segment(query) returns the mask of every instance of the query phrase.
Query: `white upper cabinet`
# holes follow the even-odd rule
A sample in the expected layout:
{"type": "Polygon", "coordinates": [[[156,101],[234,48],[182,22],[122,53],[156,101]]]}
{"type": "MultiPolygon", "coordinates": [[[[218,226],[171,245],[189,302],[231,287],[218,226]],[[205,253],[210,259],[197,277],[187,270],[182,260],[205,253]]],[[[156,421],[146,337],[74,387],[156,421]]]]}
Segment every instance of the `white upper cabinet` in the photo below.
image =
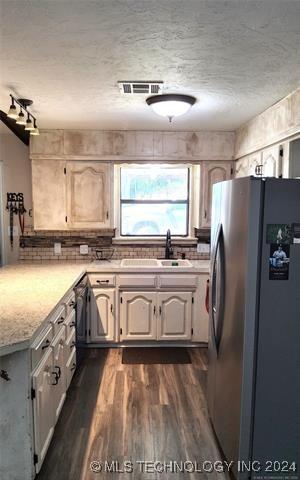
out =
{"type": "Polygon", "coordinates": [[[93,229],[109,227],[110,223],[110,165],[98,162],[67,162],[67,210],[68,224],[69,228],[80,229],[88,228],[93,229]]]}
{"type": "Polygon", "coordinates": [[[203,162],[201,169],[201,188],[200,190],[202,199],[201,203],[200,224],[201,227],[210,227],[211,221],[211,214],[212,192],[214,184],[231,178],[232,171],[232,167],[231,162],[203,162]]]}
{"type": "Polygon", "coordinates": [[[65,161],[55,160],[34,160],[32,163],[32,182],[33,204],[33,208],[34,230],[63,230],[67,229],[66,216],[66,186],[65,161]]]}
{"type": "Polygon", "coordinates": [[[156,293],[148,292],[123,292],[121,296],[120,311],[121,318],[120,323],[122,331],[121,336],[121,340],[156,340],[156,293]]]}
{"type": "Polygon", "coordinates": [[[115,309],[115,293],[113,289],[92,289],[91,292],[90,306],[91,330],[90,338],[91,342],[114,341],[115,309]]]}
{"type": "Polygon", "coordinates": [[[168,292],[164,293],[158,293],[158,325],[157,340],[191,340],[191,330],[192,292],[177,292],[171,293],[168,292]]]}

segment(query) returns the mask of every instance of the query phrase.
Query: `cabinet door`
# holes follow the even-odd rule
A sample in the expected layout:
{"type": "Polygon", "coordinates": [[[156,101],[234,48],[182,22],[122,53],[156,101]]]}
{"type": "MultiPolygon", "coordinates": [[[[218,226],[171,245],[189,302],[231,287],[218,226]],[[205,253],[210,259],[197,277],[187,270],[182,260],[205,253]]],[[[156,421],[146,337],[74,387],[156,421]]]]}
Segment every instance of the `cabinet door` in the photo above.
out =
{"type": "Polygon", "coordinates": [[[90,327],[91,331],[90,340],[92,342],[98,342],[113,341],[115,329],[114,327],[115,319],[115,302],[114,298],[115,294],[114,290],[96,289],[91,289],[90,320],[90,327]]]}
{"type": "Polygon", "coordinates": [[[38,457],[38,461],[35,467],[37,474],[41,467],[49,445],[54,431],[55,420],[54,419],[54,407],[52,395],[53,391],[52,380],[53,382],[52,367],[52,352],[50,349],[45,355],[42,361],[38,367],[33,373],[32,378],[32,385],[35,392],[35,397],[33,401],[34,429],[35,452],[38,457]]]}
{"type": "Polygon", "coordinates": [[[232,167],[231,162],[203,162],[201,169],[201,189],[202,195],[201,214],[200,223],[202,227],[210,227],[211,221],[212,188],[214,184],[231,178],[231,169],[232,167]]]}
{"type": "Polygon", "coordinates": [[[124,292],[121,294],[120,313],[121,339],[124,340],[156,340],[156,293],[148,292],[124,292]]]}
{"type": "Polygon", "coordinates": [[[67,162],[67,200],[68,222],[69,228],[83,229],[88,228],[101,228],[110,226],[110,214],[109,207],[110,203],[109,174],[110,170],[109,165],[98,162],[67,162]]]}
{"type": "Polygon", "coordinates": [[[280,148],[279,144],[264,150],[262,154],[262,172],[264,177],[280,177],[282,173],[282,158],[280,155],[280,148]]]}
{"type": "Polygon", "coordinates": [[[261,152],[257,152],[248,156],[249,167],[248,168],[248,175],[258,176],[262,176],[263,172],[262,171],[262,156],[261,152]]]}
{"type": "Polygon", "coordinates": [[[244,157],[244,158],[237,160],[235,164],[235,178],[245,177],[249,175],[249,159],[248,157],[244,157]]]}
{"type": "Polygon", "coordinates": [[[158,331],[157,340],[187,340],[191,339],[191,319],[192,311],[191,307],[192,303],[192,292],[177,292],[171,293],[167,292],[165,293],[158,293],[158,331]]]}
{"type": "Polygon", "coordinates": [[[34,229],[39,230],[63,230],[67,229],[66,216],[66,185],[65,162],[56,160],[46,160],[40,161],[34,160],[32,163],[32,182],[33,204],[33,211],[34,229]]]}
{"type": "Polygon", "coordinates": [[[65,361],[66,354],[65,353],[65,329],[66,328],[62,327],[61,331],[53,342],[52,346],[53,352],[53,363],[52,367],[53,383],[53,393],[52,393],[54,408],[55,424],[58,419],[65,400],[66,394],[65,366],[66,362],[65,361]]]}

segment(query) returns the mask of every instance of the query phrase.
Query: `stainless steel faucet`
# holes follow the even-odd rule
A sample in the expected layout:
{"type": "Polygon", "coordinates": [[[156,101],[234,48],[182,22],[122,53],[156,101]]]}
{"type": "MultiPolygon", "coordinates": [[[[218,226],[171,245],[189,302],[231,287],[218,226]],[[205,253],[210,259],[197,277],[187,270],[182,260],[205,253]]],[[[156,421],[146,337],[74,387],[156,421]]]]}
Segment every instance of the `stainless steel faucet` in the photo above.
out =
{"type": "Polygon", "coordinates": [[[166,235],[165,253],[165,259],[169,259],[173,257],[173,251],[171,243],[171,234],[170,229],[168,229],[166,235]]]}

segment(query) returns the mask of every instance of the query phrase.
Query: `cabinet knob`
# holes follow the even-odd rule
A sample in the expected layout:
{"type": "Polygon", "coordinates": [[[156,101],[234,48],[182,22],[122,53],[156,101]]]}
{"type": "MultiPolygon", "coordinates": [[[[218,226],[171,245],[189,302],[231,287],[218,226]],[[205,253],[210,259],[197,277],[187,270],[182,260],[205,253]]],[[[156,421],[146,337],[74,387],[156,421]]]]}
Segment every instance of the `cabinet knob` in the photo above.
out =
{"type": "Polygon", "coordinates": [[[76,344],[75,341],[73,341],[70,346],[70,350],[71,349],[74,347],[75,347],[76,344]]]}
{"type": "Polygon", "coordinates": [[[113,304],[111,304],[110,311],[111,309],[111,313],[113,313],[113,304]]]}
{"type": "Polygon", "coordinates": [[[154,304],[153,312],[155,316],[156,314],[156,306],[154,304]]]}
{"type": "Polygon", "coordinates": [[[70,307],[74,307],[75,306],[75,302],[73,301],[72,300],[69,304],[70,307]]]}
{"type": "Polygon", "coordinates": [[[76,366],[76,365],[77,364],[73,363],[71,368],[70,369],[71,371],[75,370],[76,366]]]}
{"type": "Polygon", "coordinates": [[[60,317],[60,321],[59,319],[57,323],[59,324],[62,324],[64,321],[64,317],[60,317]]]}

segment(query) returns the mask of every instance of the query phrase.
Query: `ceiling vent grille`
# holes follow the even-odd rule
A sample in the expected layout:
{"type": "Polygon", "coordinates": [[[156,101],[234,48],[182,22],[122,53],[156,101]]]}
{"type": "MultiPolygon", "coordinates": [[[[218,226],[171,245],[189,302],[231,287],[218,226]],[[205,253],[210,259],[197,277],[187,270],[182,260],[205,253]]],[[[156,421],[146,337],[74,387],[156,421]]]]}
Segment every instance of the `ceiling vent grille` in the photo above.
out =
{"type": "Polygon", "coordinates": [[[139,82],[141,81],[119,81],[118,83],[121,94],[142,94],[151,95],[158,94],[162,93],[163,85],[163,81],[139,82]]]}

